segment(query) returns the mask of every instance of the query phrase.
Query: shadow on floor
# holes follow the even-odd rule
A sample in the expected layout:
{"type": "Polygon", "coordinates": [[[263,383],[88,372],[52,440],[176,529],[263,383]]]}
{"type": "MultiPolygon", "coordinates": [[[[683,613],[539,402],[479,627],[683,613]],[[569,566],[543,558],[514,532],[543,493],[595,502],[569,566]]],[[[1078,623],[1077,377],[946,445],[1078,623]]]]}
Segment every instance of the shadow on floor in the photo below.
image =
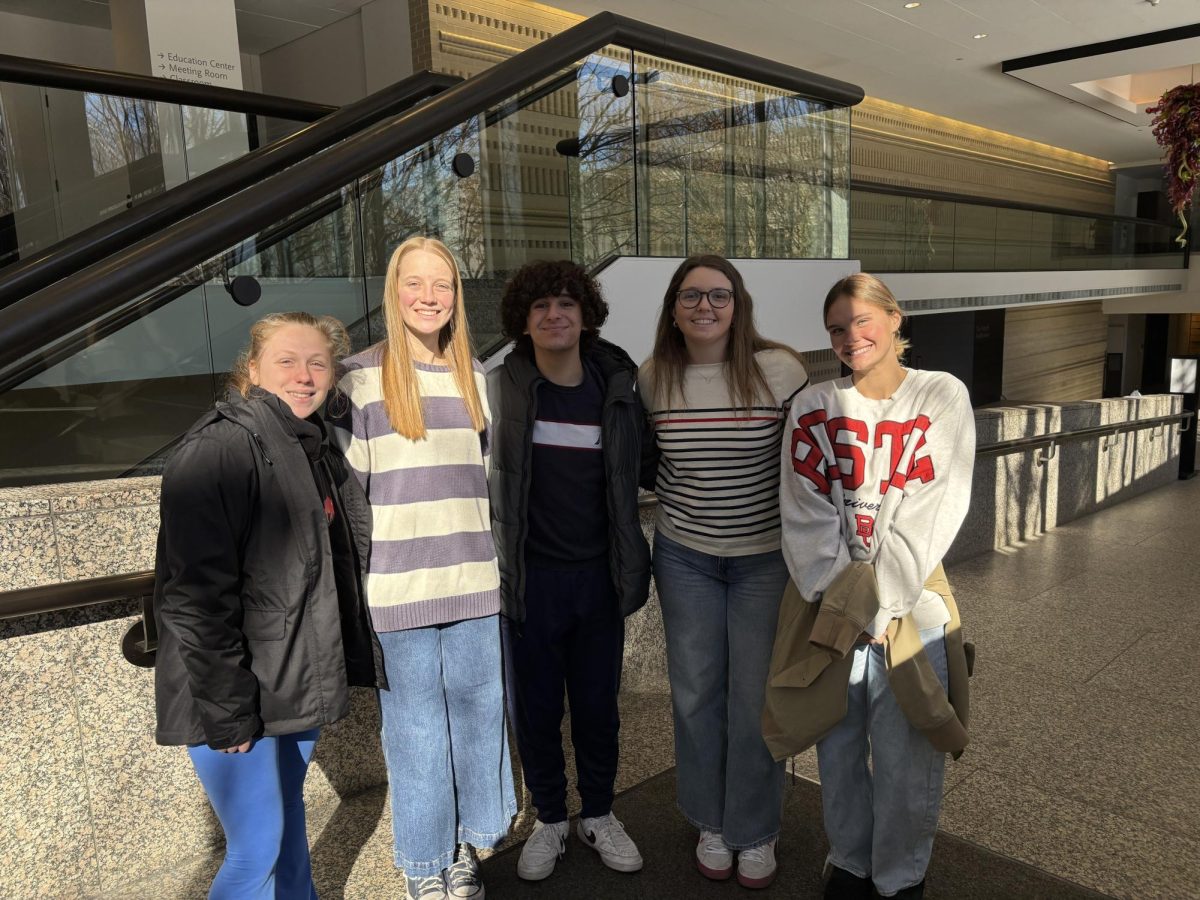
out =
{"type": "MultiPolygon", "coordinates": [[[[521,882],[516,876],[517,846],[483,861],[482,869],[489,898],[596,898],[600,900],[638,900],[642,898],[784,898],[804,900],[821,897],[821,869],[827,848],[820,824],[820,786],[803,779],[789,780],[785,796],[783,831],[778,851],[779,875],[770,889],[753,892],[741,888],[735,882],[713,883],[700,876],[692,863],[696,836],[675,810],[675,771],[670,769],[619,795],[613,809],[638,845],[647,864],[641,872],[630,875],[611,871],[571,833],[565,856],[552,876],[540,883],[521,882]]],[[[927,881],[926,897],[930,900],[1098,900],[1105,896],[957,838],[939,832],[927,881]]]]}

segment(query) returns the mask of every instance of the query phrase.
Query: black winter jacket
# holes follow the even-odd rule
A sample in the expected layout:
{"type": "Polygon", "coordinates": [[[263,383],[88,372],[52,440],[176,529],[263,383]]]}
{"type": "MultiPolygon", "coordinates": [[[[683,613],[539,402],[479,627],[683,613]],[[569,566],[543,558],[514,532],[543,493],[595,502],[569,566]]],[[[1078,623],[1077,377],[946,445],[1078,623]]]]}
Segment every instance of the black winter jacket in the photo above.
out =
{"type": "Polygon", "coordinates": [[[233,747],[257,736],[295,733],[334,722],[349,713],[349,685],[386,687],[380,646],[369,621],[363,577],[370,548],[370,510],[361,488],[318,420],[298,420],[280,398],[255,388],[248,400],[234,393],[191,427],[163,473],[154,607],[160,637],[156,658],[157,742],[164,745],[206,743],[215,750],[233,747]],[[331,484],[336,515],[329,524],[316,478],[331,484]]]}
{"type": "MultiPolygon", "coordinates": [[[[626,617],[646,604],[650,580],[650,550],[640,524],[638,504],[638,484],[653,489],[659,453],[637,390],[637,367],[622,349],[597,337],[583,353],[601,374],[605,396],[601,424],[602,446],[607,477],[610,538],[609,567],[622,615],[626,617]]],[[[493,533],[501,578],[501,612],[518,623],[525,620],[525,542],[528,530],[528,503],[531,480],[532,436],[536,413],[538,385],[544,381],[527,346],[519,344],[488,377],[488,396],[493,418],[493,449],[490,488],[493,533]]]]}

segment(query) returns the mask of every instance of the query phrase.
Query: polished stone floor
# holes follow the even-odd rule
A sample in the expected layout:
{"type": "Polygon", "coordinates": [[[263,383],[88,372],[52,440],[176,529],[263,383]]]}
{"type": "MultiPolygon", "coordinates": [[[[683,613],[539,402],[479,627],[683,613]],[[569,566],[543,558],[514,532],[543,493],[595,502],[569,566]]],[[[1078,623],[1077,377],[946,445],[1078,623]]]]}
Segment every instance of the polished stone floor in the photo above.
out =
{"type": "MultiPolygon", "coordinates": [[[[1200,658],[1189,641],[1200,627],[1200,478],[1163,488],[1049,532],[1038,540],[957,564],[949,572],[969,636],[979,647],[972,701],[972,746],[949,770],[939,839],[930,873],[930,897],[1059,897],[1200,898],[1200,658]]],[[[502,851],[484,864],[496,896],[691,897],[743,894],[734,884],[709,886],[678,859],[687,853],[688,835],[670,801],[671,736],[669,698],[663,693],[625,695],[619,810],[625,810],[648,864],[639,880],[612,881],[603,869],[582,880],[568,873],[593,862],[579,843],[559,885],[519,886],[512,876],[516,853],[502,851]]],[[[329,820],[309,822],[321,897],[402,898],[404,882],[390,865],[390,828],[385,791],[375,790],[347,799],[329,820]]],[[[820,850],[811,754],[796,759],[780,856],[793,873],[765,896],[814,897],[820,850]]],[[[212,859],[181,860],[173,876],[130,886],[121,897],[202,897],[215,866],[212,859]]],[[[526,811],[507,847],[525,836],[532,824],[526,811]]]]}

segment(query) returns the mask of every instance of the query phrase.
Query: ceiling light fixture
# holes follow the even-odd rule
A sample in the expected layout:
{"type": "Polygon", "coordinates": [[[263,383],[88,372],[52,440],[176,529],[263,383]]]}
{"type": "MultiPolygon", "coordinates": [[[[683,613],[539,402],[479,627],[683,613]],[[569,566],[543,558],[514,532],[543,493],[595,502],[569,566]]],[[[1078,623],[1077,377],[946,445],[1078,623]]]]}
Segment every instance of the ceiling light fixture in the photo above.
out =
{"type": "Polygon", "coordinates": [[[918,7],[922,4],[919,2],[908,2],[904,4],[904,9],[913,9],[918,7]]]}
{"type": "Polygon", "coordinates": [[[988,37],[988,33],[978,33],[972,36],[974,39],[979,40],[988,37]]]}

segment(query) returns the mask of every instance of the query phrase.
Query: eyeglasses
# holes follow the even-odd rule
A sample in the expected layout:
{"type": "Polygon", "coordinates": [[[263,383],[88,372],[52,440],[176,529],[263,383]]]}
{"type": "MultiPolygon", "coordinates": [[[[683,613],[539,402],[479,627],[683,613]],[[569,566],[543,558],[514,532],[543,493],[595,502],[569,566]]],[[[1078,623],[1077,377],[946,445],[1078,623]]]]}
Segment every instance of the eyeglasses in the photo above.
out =
{"type": "Polygon", "coordinates": [[[685,309],[691,309],[697,307],[702,297],[707,298],[709,305],[715,309],[724,308],[733,300],[733,292],[728,289],[717,288],[706,291],[691,289],[682,290],[677,292],[676,297],[678,304],[685,309]]]}

